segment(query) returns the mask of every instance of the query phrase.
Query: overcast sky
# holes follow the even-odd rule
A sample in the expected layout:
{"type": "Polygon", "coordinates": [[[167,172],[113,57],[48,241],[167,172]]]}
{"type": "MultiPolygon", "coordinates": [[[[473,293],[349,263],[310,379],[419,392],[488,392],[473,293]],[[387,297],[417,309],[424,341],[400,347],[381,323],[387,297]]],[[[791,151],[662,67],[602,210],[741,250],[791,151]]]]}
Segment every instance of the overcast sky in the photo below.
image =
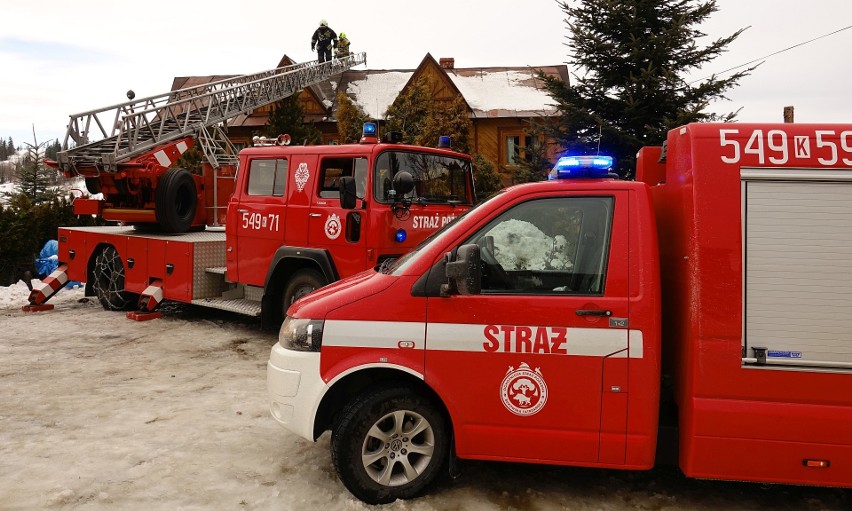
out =
{"type": "MultiPolygon", "coordinates": [[[[313,60],[309,39],[321,18],[327,19],[332,29],[348,34],[353,51],[367,51],[367,69],[413,69],[428,52],[435,58],[454,57],[456,67],[549,65],[567,63],[571,72],[563,12],[554,0],[422,1],[353,1],[293,2],[197,0],[131,2],[122,0],[44,0],[4,3],[0,43],[0,138],[12,137],[16,144],[33,141],[33,125],[39,142],[63,137],[69,115],[123,102],[128,88],[141,97],[169,91],[174,76],[251,73],[273,68],[284,53],[297,61],[313,60]]],[[[770,58],[729,95],[730,100],[710,108],[720,113],[741,109],[739,121],[781,121],[783,106],[794,105],[797,122],[852,122],[852,60],[848,56],[852,35],[852,28],[770,58]]],[[[848,0],[718,0],[719,10],[701,28],[712,39],[725,36],[742,27],[750,27],[719,59],[692,75],[696,80],[852,25],[852,2],[848,0]]]]}

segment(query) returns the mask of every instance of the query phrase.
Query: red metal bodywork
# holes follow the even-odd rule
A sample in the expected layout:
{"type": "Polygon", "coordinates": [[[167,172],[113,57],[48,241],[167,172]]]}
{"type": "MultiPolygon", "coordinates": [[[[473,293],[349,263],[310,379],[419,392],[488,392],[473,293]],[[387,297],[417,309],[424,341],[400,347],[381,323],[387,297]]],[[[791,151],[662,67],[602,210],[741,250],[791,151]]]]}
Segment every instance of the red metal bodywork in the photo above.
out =
{"type": "Polygon", "coordinates": [[[680,430],[680,465],[685,474],[695,477],[822,485],[852,486],[852,378],[848,372],[808,370],[757,370],[743,366],[741,347],[743,315],[743,255],[740,169],[745,167],[848,168],[852,163],[849,126],[815,125],[698,124],[669,132],[664,176],[652,155],[647,153],[648,176],[637,173],[637,179],[647,179],[652,187],[659,229],[662,274],[664,333],[664,368],[673,375],[680,430]],[[803,463],[806,459],[830,460],[829,468],[812,468],[803,463]],[[728,130],[721,139],[720,130],[728,130]],[[802,143],[808,141],[807,153],[802,143]]]}
{"type": "MultiPolygon", "coordinates": [[[[209,198],[203,204],[211,204],[214,191],[222,208],[216,214],[224,230],[208,228],[206,232],[177,234],[151,234],[128,227],[59,228],[59,259],[67,264],[69,279],[89,282],[94,259],[100,248],[109,245],[115,247],[125,267],[125,291],[141,293],[155,280],[162,281],[163,299],[184,302],[213,296],[205,270],[227,267],[227,282],[266,288],[274,269],[276,252],[291,248],[298,258],[300,250],[315,250],[326,254],[337,277],[341,278],[375,265],[382,257],[401,255],[447,222],[469,209],[474,200],[472,174],[466,174],[468,196],[455,203],[412,204],[406,214],[394,215],[391,203],[374,200],[371,176],[375,158],[385,150],[435,154],[470,161],[468,156],[447,150],[397,144],[372,143],[334,146],[272,146],[248,148],[240,153],[242,172],[233,178],[233,169],[205,172],[204,185],[198,192],[209,198]],[[339,196],[320,196],[317,192],[318,166],[324,158],[364,158],[369,169],[365,193],[353,210],[342,209],[339,196]],[[286,159],[289,163],[286,192],[282,197],[247,194],[249,167],[257,160],[286,159]],[[331,216],[336,216],[341,232],[333,240],[327,225],[331,216]],[[408,235],[402,243],[395,240],[397,229],[404,229],[408,235]],[[296,170],[302,165],[308,174],[297,182],[296,170]],[[360,236],[352,234],[356,220],[360,236]],[[427,216],[436,222],[417,222],[427,216]]],[[[109,208],[103,208],[103,202],[82,200],[80,212],[93,215],[96,208],[106,219],[109,208]]],[[[136,222],[154,211],[123,209],[121,214],[126,222],[136,222]]],[[[214,214],[199,207],[196,218],[212,218],[214,214]]]]}
{"type": "Polygon", "coordinates": [[[511,188],[465,216],[419,252],[400,274],[393,276],[368,272],[315,293],[296,303],[288,312],[289,316],[373,323],[375,331],[392,336],[399,324],[423,324],[421,339],[403,337],[414,346],[346,347],[324,343],[320,361],[322,379],[328,383],[350,372],[373,367],[377,361],[421,376],[443,401],[453,422],[457,455],[464,458],[607,467],[649,468],[653,465],[657,430],[660,357],[657,244],[643,242],[656,239],[650,195],[645,184],[604,180],[589,180],[568,184],[553,181],[511,188]],[[517,296],[486,295],[435,297],[412,297],[412,286],[451,250],[500,212],[528,199],[569,195],[617,196],[614,241],[609,259],[605,297],[572,296],[558,297],[559,314],[553,314],[554,297],[528,295],[520,303],[517,296]],[[494,353],[483,352],[483,333],[475,325],[520,325],[533,330],[547,327],[549,334],[574,329],[607,330],[607,318],[580,317],[573,312],[579,308],[610,308],[615,316],[630,317],[630,328],[637,336],[644,356],[633,358],[572,356],[574,339],[567,335],[567,355],[547,350],[519,351],[516,346],[494,353]],[[553,391],[543,412],[529,418],[508,414],[499,400],[499,384],[509,369],[523,363],[540,369],[553,391]],[[431,346],[445,340],[430,333],[435,329],[466,328],[457,338],[471,341],[467,347],[447,349],[431,346]]]}
{"type": "MultiPolygon", "coordinates": [[[[260,286],[264,285],[271,259],[277,248],[283,246],[324,248],[333,254],[336,268],[341,278],[351,275],[376,264],[382,256],[401,255],[443,225],[469,209],[467,205],[431,204],[412,204],[407,214],[397,217],[388,203],[379,203],[374,196],[373,167],[376,159],[384,150],[411,151],[458,157],[462,155],[447,150],[392,144],[368,143],[332,146],[291,146],[284,148],[278,146],[245,148],[240,154],[240,169],[249,169],[253,160],[286,157],[291,175],[301,168],[307,173],[301,188],[294,185],[292,176],[282,198],[263,198],[247,194],[247,179],[240,178],[228,205],[226,228],[228,234],[227,259],[227,273],[239,282],[260,286]],[[324,158],[351,158],[366,158],[368,169],[364,198],[354,210],[343,209],[337,197],[322,197],[310,190],[317,190],[320,164],[324,158]],[[343,232],[332,240],[326,232],[326,223],[333,214],[338,218],[343,232]],[[361,236],[356,240],[350,239],[346,233],[355,215],[359,218],[361,236]],[[255,228],[250,221],[254,217],[269,223],[269,227],[255,228]],[[395,233],[400,229],[405,229],[407,237],[403,243],[395,241],[395,233]],[[418,221],[424,217],[437,218],[438,222],[428,224],[418,221]]],[[[462,201],[466,204],[473,204],[471,195],[462,201]]]]}
{"type": "MultiPolygon", "coordinates": [[[[671,374],[679,426],[679,465],[691,477],[852,487],[852,376],[848,370],[752,368],[743,361],[743,263],[741,169],[766,167],[799,169],[852,168],[852,129],[847,125],[692,124],[669,132],[665,161],[659,161],[661,148],[644,148],[639,155],[636,183],[607,180],[536,183],[511,188],[472,212],[424,246],[393,274],[366,272],[298,301],[287,313],[293,317],[368,324],[362,346],[345,346],[326,331],[320,356],[320,378],[331,385],[348,375],[381,367],[416,375],[439,397],[451,418],[456,453],[463,458],[624,468],[649,468],[655,464],[661,372],[671,374]],[[442,258],[513,203],[553,195],[613,196],[617,200],[605,296],[564,298],[487,295],[417,296],[412,289],[442,258]],[[520,328],[606,328],[599,318],[577,318],[575,309],[605,307],[629,319],[630,331],[641,333],[642,357],[588,357],[524,351],[520,342],[507,339],[503,350],[483,351],[481,325],[509,325],[502,332],[520,328]],[[549,404],[534,416],[514,417],[501,405],[498,386],[505,373],[523,362],[540,369],[549,389],[549,404]],[[441,343],[432,343],[434,332],[442,332],[441,343]],[[422,337],[412,326],[422,325],[422,337]],[[625,392],[608,392],[617,385],[625,392]]],[[[296,413],[314,413],[316,408],[296,409],[296,413]]]]}

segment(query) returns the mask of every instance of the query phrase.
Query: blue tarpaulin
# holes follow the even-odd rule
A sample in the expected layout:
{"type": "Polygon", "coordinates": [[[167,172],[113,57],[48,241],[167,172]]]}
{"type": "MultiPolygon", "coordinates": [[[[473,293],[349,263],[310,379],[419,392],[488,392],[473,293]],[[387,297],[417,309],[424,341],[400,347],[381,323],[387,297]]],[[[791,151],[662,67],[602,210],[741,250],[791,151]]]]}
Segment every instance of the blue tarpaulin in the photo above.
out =
{"type": "MultiPolygon", "coordinates": [[[[39,257],[35,259],[35,263],[36,269],[40,278],[45,278],[58,268],[58,242],[55,240],[48,240],[39,253],[39,257]]],[[[77,281],[69,281],[65,286],[71,288],[78,287],[82,284],[77,281]]]]}

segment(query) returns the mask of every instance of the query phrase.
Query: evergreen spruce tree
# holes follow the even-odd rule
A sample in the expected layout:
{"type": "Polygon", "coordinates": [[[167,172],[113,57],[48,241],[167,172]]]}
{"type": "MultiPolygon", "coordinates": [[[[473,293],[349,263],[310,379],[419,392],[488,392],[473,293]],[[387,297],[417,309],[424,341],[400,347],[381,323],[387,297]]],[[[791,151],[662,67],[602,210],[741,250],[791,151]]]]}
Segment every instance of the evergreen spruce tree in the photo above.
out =
{"type": "Polygon", "coordinates": [[[530,120],[523,134],[529,139],[517,164],[503,171],[509,173],[513,184],[545,180],[552,167],[554,162],[548,159],[548,142],[546,142],[547,135],[551,128],[548,124],[534,120],[530,120]]]}
{"type": "Polygon", "coordinates": [[[57,181],[57,171],[48,167],[44,163],[44,148],[48,143],[39,144],[36,140],[34,144],[25,143],[27,153],[17,167],[17,177],[20,193],[26,196],[31,203],[36,205],[53,200],[56,196],[56,190],[52,187],[57,181]]]}
{"type": "Polygon", "coordinates": [[[473,129],[473,125],[469,115],[468,107],[461,97],[457,97],[450,101],[435,101],[430,108],[430,112],[422,131],[414,140],[417,145],[436,147],[441,136],[450,136],[453,150],[464,153],[469,153],[471,133],[473,129]]]}
{"type": "Polygon", "coordinates": [[[338,106],[335,114],[338,132],[342,143],[358,143],[361,137],[363,124],[370,119],[366,114],[361,111],[358,106],[353,103],[345,93],[340,90],[337,94],[337,102],[338,106]]]}
{"type": "Polygon", "coordinates": [[[473,165],[475,188],[477,201],[483,200],[502,188],[501,175],[495,168],[495,164],[480,154],[474,156],[472,163],[473,165]]]}
{"type": "Polygon", "coordinates": [[[289,134],[293,144],[302,145],[319,144],[322,140],[321,132],[311,124],[307,125],[304,122],[304,110],[299,99],[299,94],[294,94],[275,103],[272,108],[265,130],[266,137],[276,137],[282,134],[289,134]]]}
{"type": "Polygon", "coordinates": [[[61,150],[61,145],[57,139],[51,143],[47,144],[45,148],[45,156],[44,154],[45,159],[56,160],[58,154],[61,150]]]}
{"type": "Polygon", "coordinates": [[[578,69],[572,87],[553,77],[542,77],[562,116],[559,124],[551,134],[564,148],[575,152],[608,153],[616,157],[616,171],[625,177],[632,174],[637,150],[644,145],[658,145],[664,141],[668,130],[690,122],[714,120],[732,121],[737,113],[715,114],[705,111],[710,102],[721,98],[755,67],[749,68],[722,78],[713,76],[697,82],[687,82],[687,74],[700,69],[722,53],[742,33],[743,29],[699,47],[697,39],[705,35],[696,28],[717,10],[716,0],[582,0],[574,2],[558,1],[565,14],[572,62],[578,69]]]}
{"type": "Polygon", "coordinates": [[[417,82],[400,94],[388,108],[386,114],[386,130],[400,132],[404,143],[414,144],[416,138],[423,133],[426,124],[431,114],[433,102],[426,79],[421,77],[417,82]]]}

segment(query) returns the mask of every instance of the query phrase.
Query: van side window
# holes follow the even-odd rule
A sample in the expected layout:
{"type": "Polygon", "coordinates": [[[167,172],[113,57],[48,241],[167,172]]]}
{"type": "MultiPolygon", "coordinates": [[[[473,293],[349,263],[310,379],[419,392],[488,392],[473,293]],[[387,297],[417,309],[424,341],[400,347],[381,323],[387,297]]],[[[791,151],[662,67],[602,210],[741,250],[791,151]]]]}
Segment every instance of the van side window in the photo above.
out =
{"type": "Polygon", "coordinates": [[[288,160],[284,159],[256,159],[251,161],[248,179],[248,187],[247,191],[248,195],[273,196],[283,196],[285,191],[287,176],[288,160]]]}
{"type": "Polygon", "coordinates": [[[487,225],[465,243],[476,243],[481,247],[482,293],[505,293],[603,295],[614,205],[614,197],[563,197],[531,200],[520,204],[505,212],[487,225]]]}
{"type": "Polygon", "coordinates": [[[340,178],[344,176],[350,176],[355,178],[356,182],[356,194],[363,199],[366,187],[367,169],[367,162],[366,158],[358,157],[360,158],[347,157],[345,158],[325,158],[321,161],[320,168],[320,187],[318,191],[318,195],[323,198],[339,198],[339,188],[340,178]]]}

